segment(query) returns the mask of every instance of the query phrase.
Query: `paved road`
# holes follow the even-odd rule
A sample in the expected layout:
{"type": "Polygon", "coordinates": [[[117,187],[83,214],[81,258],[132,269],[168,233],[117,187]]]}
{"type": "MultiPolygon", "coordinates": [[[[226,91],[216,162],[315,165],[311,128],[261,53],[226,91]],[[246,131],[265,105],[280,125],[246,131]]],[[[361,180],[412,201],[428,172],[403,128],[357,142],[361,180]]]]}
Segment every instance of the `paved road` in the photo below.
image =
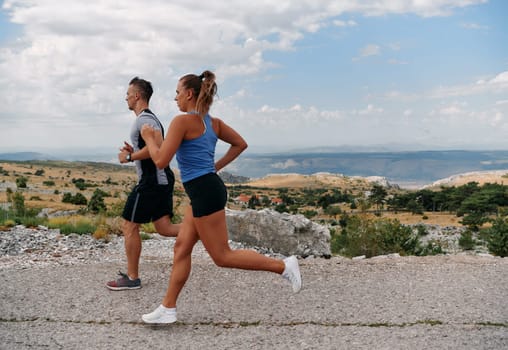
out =
{"type": "Polygon", "coordinates": [[[215,267],[207,256],[194,257],[193,273],[179,301],[179,323],[168,326],[148,326],[141,323],[140,315],[150,311],[158,305],[165,290],[170,267],[167,258],[145,257],[142,262],[143,288],[136,291],[110,292],[103,286],[113,273],[125,265],[120,262],[92,262],[88,264],[45,266],[20,269],[13,266],[0,269],[0,349],[291,349],[508,349],[508,259],[471,256],[379,258],[359,260],[341,258],[301,260],[304,288],[299,294],[293,295],[288,284],[275,274],[223,269],[215,267]]]}

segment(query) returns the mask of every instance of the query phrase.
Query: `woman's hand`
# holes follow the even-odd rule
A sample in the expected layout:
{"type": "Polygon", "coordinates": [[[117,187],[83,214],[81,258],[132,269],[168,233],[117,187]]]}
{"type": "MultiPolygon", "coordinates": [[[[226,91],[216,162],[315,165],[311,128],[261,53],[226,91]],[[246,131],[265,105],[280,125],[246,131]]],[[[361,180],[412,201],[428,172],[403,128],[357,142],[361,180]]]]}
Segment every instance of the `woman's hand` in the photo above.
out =
{"type": "Polygon", "coordinates": [[[148,124],[144,124],[142,127],[140,132],[142,137],[145,141],[154,139],[155,135],[155,130],[152,126],[148,124]]]}

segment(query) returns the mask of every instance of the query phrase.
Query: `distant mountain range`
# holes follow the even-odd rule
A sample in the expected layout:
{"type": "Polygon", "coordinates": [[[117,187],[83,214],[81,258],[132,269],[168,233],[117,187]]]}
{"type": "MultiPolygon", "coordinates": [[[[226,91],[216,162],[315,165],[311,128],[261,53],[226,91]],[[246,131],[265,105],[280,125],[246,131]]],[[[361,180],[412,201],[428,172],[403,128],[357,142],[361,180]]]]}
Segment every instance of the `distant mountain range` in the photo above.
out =
{"type": "Polygon", "coordinates": [[[474,171],[500,170],[508,169],[508,151],[470,151],[452,150],[450,151],[379,152],[356,152],[288,153],[242,155],[228,168],[229,172],[255,178],[262,177],[268,174],[295,173],[308,175],[320,172],[325,172],[350,176],[383,176],[393,183],[404,183],[425,184],[454,175],[474,171]]]}
{"type": "Polygon", "coordinates": [[[40,160],[55,160],[56,158],[43,154],[35,152],[18,152],[14,153],[0,153],[0,160],[15,161],[19,161],[40,160]]]}
{"type": "MultiPolygon", "coordinates": [[[[251,154],[243,154],[225,169],[231,174],[254,178],[259,178],[271,174],[294,173],[308,175],[323,172],[348,176],[383,176],[393,183],[406,183],[425,184],[454,175],[469,172],[508,169],[508,151],[471,151],[455,150],[443,151],[438,151],[380,152],[321,152],[317,151],[305,152],[299,152],[251,154]]],[[[116,155],[96,154],[64,157],[60,156],[55,157],[50,155],[33,152],[0,154],[0,160],[20,161],[35,160],[76,160],[106,162],[116,162],[116,155]]]]}

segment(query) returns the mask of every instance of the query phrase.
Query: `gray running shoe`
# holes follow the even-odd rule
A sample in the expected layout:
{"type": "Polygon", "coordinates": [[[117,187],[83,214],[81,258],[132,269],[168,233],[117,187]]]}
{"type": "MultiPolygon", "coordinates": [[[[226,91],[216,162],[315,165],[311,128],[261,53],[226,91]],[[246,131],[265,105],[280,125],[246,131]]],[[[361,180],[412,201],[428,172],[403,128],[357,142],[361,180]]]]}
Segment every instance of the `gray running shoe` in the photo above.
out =
{"type": "Polygon", "coordinates": [[[141,281],[139,278],[132,280],[128,277],[128,275],[123,273],[119,270],[119,274],[121,277],[116,280],[107,282],[106,285],[107,288],[114,291],[124,290],[139,289],[141,288],[141,281]]]}

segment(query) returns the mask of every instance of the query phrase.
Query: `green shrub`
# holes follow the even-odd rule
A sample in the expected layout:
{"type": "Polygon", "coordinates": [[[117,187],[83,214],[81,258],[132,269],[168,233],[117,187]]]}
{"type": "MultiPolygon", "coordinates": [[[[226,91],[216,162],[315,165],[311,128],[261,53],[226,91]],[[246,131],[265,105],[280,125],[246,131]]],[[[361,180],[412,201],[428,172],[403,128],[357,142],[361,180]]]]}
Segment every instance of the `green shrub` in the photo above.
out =
{"type": "Polygon", "coordinates": [[[1,227],[10,228],[15,226],[16,224],[16,222],[12,219],[7,219],[5,220],[0,220],[0,225],[1,227]]]}
{"type": "Polygon", "coordinates": [[[25,204],[25,199],[22,193],[18,192],[15,192],[12,196],[12,207],[15,215],[18,216],[24,216],[25,214],[26,209],[25,204]]]}
{"type": "Polygon", "coordinates": [[[62,202],[65,203],[69,203],[77,205],[87,205],[88,201],[84,195],[78,192],[74,196],[69,192],[67,192],[63,194],[62,202]]]}
{"type": "Polygon", "coordinates": [[[23,177],[17,177],[16,180],[16,184],[18,188],[27,188],[27,186],[28,178],[21,176],[23,177]]]}
{"type": "Polygon", "coordinates": [[[106,210],[106,206],[104,200],[104,196],[105,192],[97,188],[94,192],[88,204],[88,210],[94,213],[105,212],[106,210]]]}
{"type": "Polygon", "coordinates": [[[280,213],[289,212],[289,209],[285,206],[287,205],[282,204],[278,204],[274,209],[278,212],[280,213]]]}
{"type": "Polygon", "coordinates": [[[121,200],[112,204],[106,214],[108,215],[106,216],[114,217],[121,216],[123,212],[124,207],[126,202],[125,200],[121,200]]]}
{"type": "Polygon", "coordinates": [[[89,223],[84,223],[76,224],[68,223],[58,227],[61,233],[65,235],[72,234],[70,233],[75,233],[79,235],[86,234],[90,234],[93,232],[95,232],[96,228],[93,224],[89,223]]]}
{"type": "Polygon", "coordinates": [[[508,256],[508,218],[506,217],[503,218],[499,217],[493,221],[492,227],[487,230],[489,234],[487,240],[488,247],[490,252],[498,256],[504,257],[508,256]]]}
{"type": "Polygon", "coordinates": [[[475,212],[464,215],[464,216],[461,222],[464,226],[466,226],[471,230],[475,232],[478,232],[480,228],[484,223],[488,221],[488,219],[484,213],[478,212],[475,212]]]}
{"type": "Polygon", "coordinates": [[[318,215],[318,212],[315,210],[305,210],[303,213],[303,214],[307,219],[311,219],[317,215],[318,215]]]}
{"type": "Polygon", "coordinates": [[[331,247],[333,253],[352,257],[357,256],[364,255],[368,257],[393,253],[398,253],[402,255],[420,255],[422,250],[417,236],[413,234],[411,228],[400,224],[399,220],[385,219],[378,219],[374,220],[363,218],[355,215],[347,218],[347,222],[340,234],[335,234],[332,236],[331,247]]]}
{"type": "Polygon", "coordinates": [[[421,224],[417,224],[419,225],[416,225],[417,233],[419,237],[426,236],[429,234],[429,233],[425,225],[421,224]]]}
{"type": "Polygon", "coordinates": [[[85,180],[81,178],[75,179],[73,177],[72,182],[79,190],[85,190],[87,186],[86,185],[85,180]]]}
{"type": "Polygon", "coordinates": [[[51,218],[48,222],[48,227],[54,229],[59,229],[61,233],[67,235],[73,233],[80,234],[91,234],[96,231],[98,225],[89,218],[77,216],[79,217],[65,217],[51,218]]]}
{"type": "Polygon", "coordinates": [[[146,233],[155,233],[157,232],[153,223],[154,222],[150,222],[141,225],[140,230],[146,233]]]}
{"type": "Polygon", "coordinates": [[[147,240],[152,239],[152,235],[144,232],[141,232],[140,234],[141,240],[147,240]]]}
{"type": "Polygon", "coordinates": [[[422,248],[418,255],[422,256],[433,255],[443,254],[444,253],[440,242],[435,240],[430,240],[426,243],[428,244],[422,248]]]}
{"type": "Polygon", "coordinates": [[[461,237],[460,237],[458,242],[460,247],[465,250],[472,250],[474,247],[476,243],[471,230],[469,229],[468,229],[463,232],[462,231],[461,237]]]}
{"type": "Polygon", "coordinates": [[[40,225],[46,225],[47,223],[47,219],[45,218],[34,216],[25,216],[23,217],[17,218],[17,223],[26,226],[24,227],[34,228],[38,227],[40,225]]]}

